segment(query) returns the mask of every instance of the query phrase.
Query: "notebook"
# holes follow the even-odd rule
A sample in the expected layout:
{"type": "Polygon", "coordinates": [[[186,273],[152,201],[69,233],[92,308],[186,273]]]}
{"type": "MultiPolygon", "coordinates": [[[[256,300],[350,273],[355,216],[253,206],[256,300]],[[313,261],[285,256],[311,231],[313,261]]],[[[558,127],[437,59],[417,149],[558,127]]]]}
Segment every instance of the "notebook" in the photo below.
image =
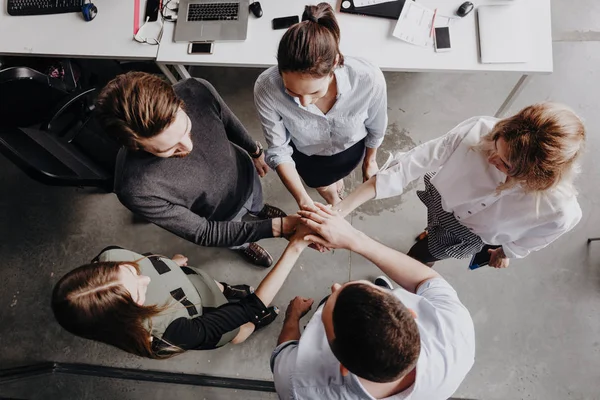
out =
{"type": "Polygon", "coordinates": [[[478,6],[477,12],[479,31],[480,56],[482,63],[521,63],[529,61],[530,54],[528,14],[527,14],[528,8],[518,4],[512,4],[508,5],[496,5],[478,6]]]}
{"type": "MultiPolygon", "coordinates": [[[[404,4],[406,0],[398,0],[380,3],[377,1],[372,2],[378,4],[369,5],[361,7],[356,7],[353,0],[342,0],[340,7],[340,12],[354,14],[379,17],[391,19],[398,19],[404,4]]],[[[368,3],[363,1],[364,2],[356,2],[359,4],[368,3]]]]}

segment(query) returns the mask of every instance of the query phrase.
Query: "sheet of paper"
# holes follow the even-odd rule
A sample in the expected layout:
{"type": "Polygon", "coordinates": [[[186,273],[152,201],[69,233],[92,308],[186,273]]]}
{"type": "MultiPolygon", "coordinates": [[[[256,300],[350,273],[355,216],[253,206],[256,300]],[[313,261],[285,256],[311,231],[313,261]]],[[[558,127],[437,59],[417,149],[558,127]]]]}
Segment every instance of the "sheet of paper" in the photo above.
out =
{"type": "Polygon", "coordinates": [[[448,27],[452,25],[455,21],[459,19],[460,18],[455,17],[440,15],[438,12],[435,17],[434,24],[435,28],[442,27],[448,27]]]}
{"type": "Polygon", "coordinates": [[[355,7],[361,7],[374,5],[388,2],[397,1],[395,0],[354,0],[354,2],[353,2],[355,7]]]}
{"type": "Polygon", "coordinates": [[[430,9],[412,1],[406,1],[394,30],[393,36],[412,44],[420,46],[429,46],[433,43],[433,38],[431,34],[435,11],[430,9]]]}

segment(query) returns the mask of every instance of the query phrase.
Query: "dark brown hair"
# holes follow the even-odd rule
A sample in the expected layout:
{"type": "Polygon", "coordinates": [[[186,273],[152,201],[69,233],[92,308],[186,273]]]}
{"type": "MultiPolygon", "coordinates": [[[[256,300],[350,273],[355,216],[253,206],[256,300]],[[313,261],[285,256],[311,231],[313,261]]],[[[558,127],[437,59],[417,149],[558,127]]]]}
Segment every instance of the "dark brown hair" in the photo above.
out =
{"type": "Polygon", "coordinates": [[[344,64],[344,59],[339,49],[340,35],[339,26],[331,6],[327,3],[320,3],[315,6],[306,6],[300,23],[294,25],[287,30],[280,41],[277,55],[278,65],[280,73],[287,72],[296,72],[308,74],[318,78],[331,74],[336,64],[340,66],[344,64]]]}
{"type": "Polygon", "coordinates": [[[139,139],[146,138],[151,138],[159,134],[174,122],[179,109],[183,107],[183,101],[177,97],[171,85],[155,75],[141,72],[130,72],[116,77],[105,86],[98,97],[96,110],[100,123],[109,135],[122,145],[134,150],[140,149],[139,139]]]}
{"type": "Polygon", "coordinates": [[[511,179],[498,189],[502,190],[519,182],[527,192],[540,192],[556,186],[560,183],[571,185],[577,169],[576,162],[582,152],[585,139],[585,129],[581,120],[571,109],[564,105],[550,102],[543,102],[526,107],[513,116],[499,121],[488,135],[483,137],[478,147],[489,152],[494,152],[495,142],[501,137],[507,142],[507,156],[511,169],[507,172],[511,179]]]}
{"type": "Polygon", "coordinates": [[[75,335],[108,344],[139,356],[151,358],[167,358],[182,351],[178,348],[154,346],[145,322],[167,308],[155,305],[144,306],[137,304],[119,280],[119,273],[121,265],[131,265],[139,272],[139,265],[134,262],[97,262],[79,267],[63,276],[55,286],[53,291],[51,305],[56,319],[63,328],[75,335]]]}
{"type": "Polygon", "coordinates": [[[333,353],[343,366],[355,375],[373,382],[384,383],[399,379],[412,370],[416,364],[420,351],[420,335],[413,315],[393,294],[364,283],[356,283],[343,287],[338,295],[332,316],[335,338],[330,345],[333,353]]]}

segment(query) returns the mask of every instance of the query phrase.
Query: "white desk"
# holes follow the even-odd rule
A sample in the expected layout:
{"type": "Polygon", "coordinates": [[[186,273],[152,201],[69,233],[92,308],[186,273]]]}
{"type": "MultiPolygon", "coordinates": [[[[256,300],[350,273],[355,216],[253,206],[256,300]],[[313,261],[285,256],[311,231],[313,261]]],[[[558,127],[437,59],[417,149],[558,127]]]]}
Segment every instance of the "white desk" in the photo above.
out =
{"type": "MultiPolygon", "coordinates": [[[[157,55],[158,47],[139,43],[133,40],[133,26],[134,4],[133,0],[92,0],[98,8],[98,14],[95,19],[90,22],[85,21],[80,13],[31,16],[8,16],[4,0],[0,12],[0,54],[7,55],[33,55],[64,57],[125,59],[142,59],[155,60],[157,55]]],[[[141,0],[142,13],[146,1],[141,0]]]]}
{"type": "MultiPolygon", "coordinates": [[[[479,62],[477,34],[476,11],[471,12],[467,17],[455,22],[451,28],[452,51],[445,53],[436,53],[433,48],[422,48],[404,42],[391,35],[397,21],[379,18],[337,13],[341,34],[341,50],[345,55],[362,57],[371,61],[385,71],[511,71],[525,73],[549,73],[553,70],[551,27],[550,0],[512,0],[528,7],[531,38],[531,60],[526,63],[504,64],[483,64],[479,62]]],[[[157,58],[157,63],[179,65],[178,71],[182,70],[181,65],[205,65],[251,67],[266,67],[276,64],[276,54],[278,43],[285,30],[274,31],[271,27],[271,19],[295,14],[301,16],[305,4],[317,2],[305,0],[260,0],[264,14],[259,20],[250,14],[247,40],[242,42],[215,42],[213,55],[187,55],[187,43],[173,43],[174,24],[166,23],[157,58]]],[[[430,8],[438,8],[438,13],[450,16],[464,0],[417,0],[430,8]]],[[[475,0],[476,6],[497,3],[505,4],[509,1],[475,0]]],[[[328,0],[338,11],[341,0],[328,0]]]]}

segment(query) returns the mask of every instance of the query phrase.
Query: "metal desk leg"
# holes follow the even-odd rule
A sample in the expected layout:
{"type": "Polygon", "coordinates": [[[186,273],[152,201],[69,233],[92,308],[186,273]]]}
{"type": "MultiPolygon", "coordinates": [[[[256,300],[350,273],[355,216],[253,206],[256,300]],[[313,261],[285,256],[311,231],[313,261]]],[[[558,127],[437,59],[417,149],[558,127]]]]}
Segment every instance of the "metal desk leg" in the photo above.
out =
{"type": "Polygon", "coordinates": [[[191,78],[191,76],[185,65],[179,64],[175,64],[173,65],[178,74],[180,75],[181,79],[187,79],[191,78]]]}
{"type": "Polygon", "coordinates": [[[524,88],[531,78],[531,75],[523,74],[515,85],[505,100],[496,113],[494,117],[502,118],[507,109],[511,107],[514,101],[524,88]]]}
{"type": "Polygon", "coordinates": [[[157,66],[159,67],[162,72],[172,84],[174,84],[178,82],[178,79],[172,74],[167,65],[166,65],[162,63],[156,62],[157,66]]]}

